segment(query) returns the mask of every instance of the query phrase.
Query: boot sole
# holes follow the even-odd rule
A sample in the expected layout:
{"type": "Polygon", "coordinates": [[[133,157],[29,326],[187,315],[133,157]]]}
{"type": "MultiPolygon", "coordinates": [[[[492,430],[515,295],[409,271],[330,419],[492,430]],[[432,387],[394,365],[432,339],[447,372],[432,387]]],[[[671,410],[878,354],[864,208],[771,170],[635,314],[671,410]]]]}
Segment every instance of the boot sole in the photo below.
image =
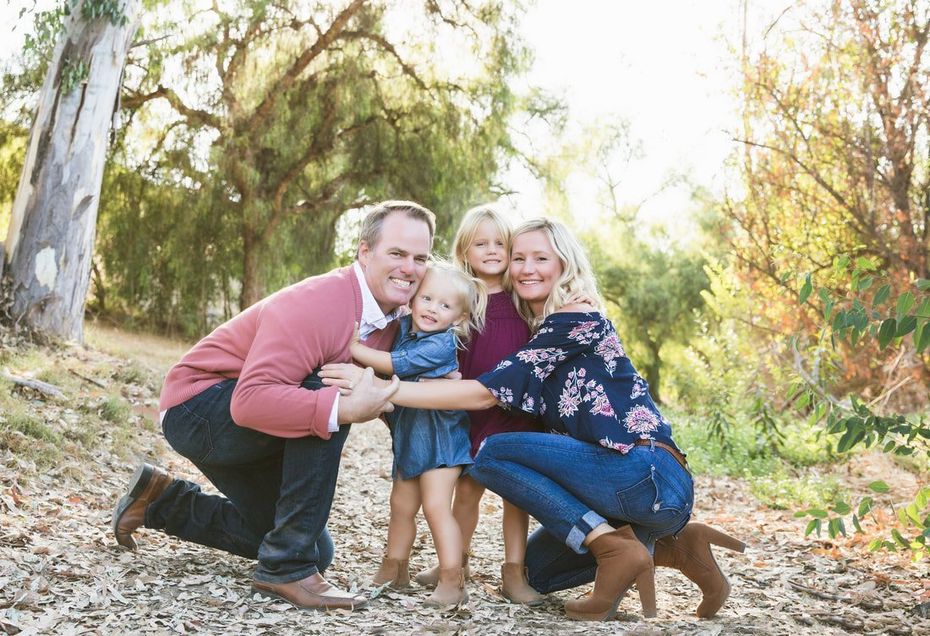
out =
{"type": "Polygon", "coordinates": [[[566,608],[565,611],[567,617],[573,620],[593,621],[600,622],[611,620],[616,615],[619,605],[629,589],[627,587],[619,596],[614,603],[611,609],[606,612],[596,613],[598,614],[573,611],[566,608]]]}
{"type": "Polygon", "coordinates": [[[251,592],[270,599],[280,600],[288,603],[298,609],[310,611],[319,610],[329,610],[344,609],[355,610],[367,606],[368,602],[366,599],[356,603],[351,604],[351,607],[342,607],[319,605],[321,606],[302,606],[295,603],[291,600],[278,594],[264,589],[258,588],[253,585],[251,588],[251,592]]]}

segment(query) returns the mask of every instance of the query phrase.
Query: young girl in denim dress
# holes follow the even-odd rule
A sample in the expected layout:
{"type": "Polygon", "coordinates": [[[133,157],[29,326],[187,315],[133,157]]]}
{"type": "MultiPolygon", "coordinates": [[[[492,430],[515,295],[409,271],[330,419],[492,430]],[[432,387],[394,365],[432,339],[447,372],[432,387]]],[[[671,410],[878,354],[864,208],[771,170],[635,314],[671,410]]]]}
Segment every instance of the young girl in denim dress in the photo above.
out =
{"type": "MultiPolygon", "coordinates": [[[[416,535],[416,515],[421,505],[433,538],[439,562],[438,585],[425,604],[433,606],[455,605],[467,600],[462,567],[462,534],[451,509],[454,488],[463,468],[472,464],[467,414],[460,410],[439,410],[398,407],[387,416],[392,435],[393,454],[391,508],[386,554],[373,581],[375,585],[402,588],[409,586],[409,557],[416,535]]],[[[358,363],[372,367],[379,373],[398,376],[405,380],[442,377],[459,368],[456,356],[459,344],[473,328],[481,326],[487,300],[484,284],[449,264],[433,262],[410,304],[411,313],[401,318],[399,332],[390,353],[374,350],[356,341],[351,345],[351,353],[358,363]]]]}
{"type": "MultiPolygon", "coordinates": [[[[512,229],[508,221],[490,206],[479,206],[468,211],[463,218],[453,241],[453,264],[466,273],[482,280],[488,288],[488,303],[483,330],[472,334],[465,348],[459,351],[459,369],[464,379],[473,379],[493,369],[501,359],[515,352],[529,340],[530,334],[527,324],[517,311],[505,278],[509,265],[509,255],[512,229]]],[[[536,605],[544,602],[544,597],[527,583],[524,564],[529,520],[529,514],[505,500],[503,504],[502,530],[504,549],[504,562],[501,566],[501,594],[513,603],[536,605]]],[[[533,418],[497,407],[489,409],[468,411],[471,443],[471,457],[475,456],[488,437],[502,432],[542,432],[542,425],[533,418]]],[[[480,503],[486,487],[467,475],[467,471],[457,482],[452,510],[462,532],[464,552],[462,558],[465,577],[469,578],[468,554],[472,537],[479,518],[480,503]]],[[[440,567],[435,566],[415,576],[421,585],[436,586],[440,567]]]]}

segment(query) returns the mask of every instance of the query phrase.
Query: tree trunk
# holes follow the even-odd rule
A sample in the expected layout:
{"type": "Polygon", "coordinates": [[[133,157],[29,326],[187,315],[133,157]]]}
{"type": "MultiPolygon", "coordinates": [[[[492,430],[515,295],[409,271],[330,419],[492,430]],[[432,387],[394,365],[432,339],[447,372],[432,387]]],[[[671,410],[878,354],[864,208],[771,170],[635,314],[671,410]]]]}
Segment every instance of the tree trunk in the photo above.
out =
{"type": "Polygon", "coordinates": [[[116,107],[125,59],[138,16],[138,0],[120,0],[117,15],[90,19],[83,16],[88,0],[79,1],[66,19],[63,34],[55,49],[40,95],[5,245],[13,298],[13,316],[39,332],[81,342],[83,334],[83,312],[89,281],[96,222],[110,127],[116,107]]]}
{"type": "Polygon", "coordinates": [[[648,339],[646,343],[652,355],[652,363],[647,367],[646,371],[647,375],[646,380],[649,387],[649,392],[655,403],[661,404],[662,400],[660,394],[661,366],[661,361],[659,355],[661,344],[648,339]]]}
{"type": "Polygon", "coordinates": [[[243,265],[242,286],[240,294],[240,312],[248,307],[262,299],[264,292],[261,268],[261,241],[250,228],[245,228],[243,232],[243,265]]]}

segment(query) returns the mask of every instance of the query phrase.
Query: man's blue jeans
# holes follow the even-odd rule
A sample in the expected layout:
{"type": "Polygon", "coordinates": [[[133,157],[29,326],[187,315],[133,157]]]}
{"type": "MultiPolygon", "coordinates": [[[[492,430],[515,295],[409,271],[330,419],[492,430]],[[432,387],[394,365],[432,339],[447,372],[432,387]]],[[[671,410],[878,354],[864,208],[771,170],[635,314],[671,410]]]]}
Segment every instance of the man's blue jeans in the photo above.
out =
{"type": "Polygon", "coordinates": [[[504,433],[488,437],[469,474],[488,488],[535,517],[544,527],[532,535],[528,544],[526,559],[531,586],[543,592],[569,588],[594,580],[595,560],[582,543],[589,532],[602,523],[614,525],[630,524],[635,534],[652,553],[656,540],[680,531],[688,522],[693,504],[693,482],[690,474],[665,450],[650,446],[636,446],[627,455],[567,436],[542,433],[504,433]]]}
{"type": "MultiPolygon", "coordinates": [[[[231,418],[229,407],[236,379],[221,381],[185,402],[168,410],[163,421],[165,438],[177,452],[192,461],[224,496],[204,494],[196,483],[177,479],[146,510],[145,525],[180,538],[259,561],[254,577],[264,582],[281,583],[299,580],[327,568],[332,561],[334,546],[326,527],[333,499],[342,449],[350,428],[344,425],[327,440],[312,436],[289,439],[276,437],[236,425],[231,418]]],[[[311,376],[302,384],[306,388],[321,388],[321,384],[311,376]]]]}

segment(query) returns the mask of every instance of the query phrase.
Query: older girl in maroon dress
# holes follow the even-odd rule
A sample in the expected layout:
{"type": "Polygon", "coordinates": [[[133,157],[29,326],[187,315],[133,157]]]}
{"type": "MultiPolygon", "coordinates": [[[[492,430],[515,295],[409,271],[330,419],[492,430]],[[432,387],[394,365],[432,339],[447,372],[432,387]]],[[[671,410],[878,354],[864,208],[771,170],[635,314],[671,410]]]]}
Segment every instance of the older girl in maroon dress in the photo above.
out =
{"type": "MultiPolygon", "coordinates": [[[[481,206],[469,211],[463,219],[454,240],[453,263],[469,274],[484,281],[489,293],[484,329],[479,333],[473,334],[467,346],[459,355],[459,369],[464,379],[473,379],[493,369],[499,361],[515,352],[529,340],[529,327],[516,310],[510,292],[505,289],[504,276],[509,267],[511,227],[501,215],[489,207],[481,206]]],[[[501,570],[503,596],[512,602],[533,605],[541,603],[544,597],[528,585],[524,564],[528,527],[528,514],[505,500],[503,506],[503,534],[505,558],[501,570]]],[[[515,410],[508,412],[496,406],[489,409],[469,412],[470,422],[471,454],[474,458],[487,436],[503,432],[541,432],[541,426],[535,419],[524,416],[515,410]]],[[[468,555],[471,539],[478,522],[480,501],[485,491],[484,487],[465,473],[456,486],[453,513],[462,531],[464,548],[463,563],[466,579],[469,575],[468,555]]],[[[438,565],[418,575],[415,580],[427,586],[435,585],[438,578],[438,565]]]]}

